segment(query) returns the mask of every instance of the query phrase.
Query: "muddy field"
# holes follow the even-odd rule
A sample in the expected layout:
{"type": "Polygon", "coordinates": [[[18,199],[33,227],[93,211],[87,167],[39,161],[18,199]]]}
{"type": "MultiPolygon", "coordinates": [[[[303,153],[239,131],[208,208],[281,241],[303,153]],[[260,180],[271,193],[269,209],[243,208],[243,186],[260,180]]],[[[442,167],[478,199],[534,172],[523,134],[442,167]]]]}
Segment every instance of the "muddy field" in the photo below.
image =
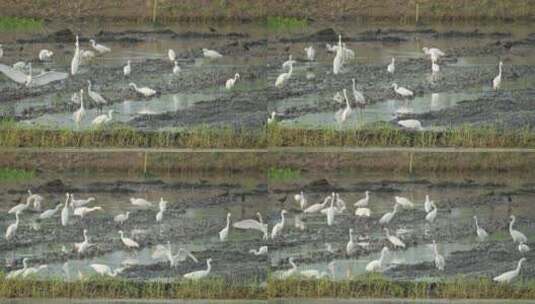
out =
{"type": "MultiPolygon", "coordinates": [[[[339,280],[363,275],[365,264],[375,259],[383,246],[390,247],[384,274],[388,277],[403,280],[435,280],[446,277],[491,277],[513,268],[521,256],[508,233],[509,215],[514,214],[518,218],[515,228],[525,233],[529,239],[533,238],[535,230],[532,224],[535,214],[530,207],[535,187],[531,179],[512,174],[480,176],[473,178],[455,175],[418,175],[370,173],[304,173],[291,180],[267,179],[260,174],[236,175],[212,175],[208,174],[181,176],[164,173],[144,177],[133,173],[118,174],[79,170],[61,173],[43,172],[31,181],[20,183],[2,183],[1,192],[0,226],[3,231],[15,218],[6,211],[12,206],[25,201],[27,188],[45,197],[43,208],[48,209],[64,201],[65,192],[74,193],[77,199],[92,197],[97,199],[88,206],[101,206],[104,210],[90,213],[82,219],[71,214],[70,224],[65,227],[60,226],[59,213],[51,219],[38,220],[38,211],[24,211],[15,239],[11,241],[0,239],[0,255],[5,262],[1,267],[5,272],[22,267],[22,259],[28,257],[31,265],[48,264],[48,269],[38,275],[43,278],[50,277],[74,280],[94,274],[88,264],[101,262],[114,268],[127,267],[119,276],[132,279],[179,280],[184,273],[205,268],[205,259],[213,258],[212,276],[226,278],[236,282],[261,284],[270,276],[290,268],[287,258],[294,257],[299,271],[313,269],[326,272],[328,263],[336,261],[334,279],[339,280]],[[309,204],[319,203],[332,192],[337,192],[346,203],[347,210],[336,216],[333,226],[327,226],[325,215],[317,213],[304,215],[305,230],[295,228],[295,216],[303,214],[293,196],[303,190],[309,204]],[[231,222],[255,218],[256,211],[261,213],[270,230],[279,221],[282,208],[288,211],[286,225],[280,238],[263,240],[262,233],[231,228],[228,241],[219,241],[218,232],[225,227],[226,213],[231,212],[231,222]],[[415,203],[415,209],[401,209],[387,226],[393,233],[405,230],[400,236],[407,248],[394,248],[387,240],[378,219],[394,205],[394,196],[405,196],[415,203]],[[174,252],[180,247],[190,251],[199,259],[198,263],[188,260],[171,268],[166,260],[151,258],[158,244],[166,245],[171,242],[174,252]],[[156,222],[157,207],[141,209],[129,204],[129,197],[141,197],[157,203],[162,196],[169,204],[161,222],[156,222]],[[353,203],[360,199],[366,190],[370,191],[370,218],[355,217],[353,203]],[[426,223],[423,202],[427,193],[438,207],[438,215],[433,223],[426,223]],[[353,228],[356,241],[370,243],[349,256],[345,252],[349,228],[353,228]],[[83,241],[82,230],[87,229],[90,242],[96,244],[85,255],[74,253],[73,243],[83,241]],[[436,270],[433,263],[432,240],[437,240],[439,251],[446,259],[445,271],[436,270]],[[476,241],[473,215],[478,215],[480,225],[490,234],[489,239],[482,243],[476,241]],[[120,241],[118,230],[122,230],[141,244],[139,249],[127,249],[120,241]],[[130,210],[130,218],[122,225],[113,222],[114,215],[130,210]],[[265,245],[270,249],[267,255],[255,256],[248,251],[265,245]],[[330,243],[333,252],[327,251],[325,243],[330,243]]],[[[530,262],[534,257],[531,251],[524,255],[528,260],[521,272],[521,278],[528,279],[535,275],[535,269],[530,262]]]]}
{"type": "MultiPolygon", "coordinates": [[[[72,94],[87,86],[87,80],[91,80],[95,91],[100,93],[110,102],[103,110],[113,109],[117,112],[113,122],[145,130],[161,130],[201,126],[263,128],[269,112],[275,111],[281,125],[313,128],[332,127],[350,128],[385,121],[394,123],[398,120],[412,118],[420,120],[425,129],[464,125],[518,128],[535,125],[532,102],[535,67],[532,52],[535,40],[528,26],[505,26],[500,28],[470,27],[459,28],[442,26],[392,28],[387,26],[355,26],[339,24],[324,27],[319,25],[301,30],[273,34],[264,29],[227,26],[223,28],[204,26],[194,29],[152,29],[118,28],[81,32],[81,48],[90,48],[87,41],[91,38],[112,47],[114,51],[82,66],[80,74],[63,81],[37,88],[21,87],[3,77],[0,83],[0,111],[4,117],[15,117],[20,123],[49,127],[74,128],[72,114],[78,107],[69,100],[72,94]],[[357,88],[364,93],[369,104],[362,112],[355,109],[349,119],[340,126],[333,115],[344,106],[333,100],[333,95],[346,87],[353,107],[351,78],[357,78],[357,88]],[[348,64],[341,75],[332,75],[332,54],[326,52],[325,43],[336,43],[338,34],[342,34],[347,47],[356,51],[356,59],[348,64]],[[420,50],[424,46],[437,46],[448,54],[440,62],[441,70],[437,79],[430,76],[431,65],[420,50]],[[274,80],[283,71],[281,65],[290,53],[297,61],[292,78],[283,89],[274,88],[274,80]],[[159,95],[152,99],[141,98],[128,88],[129,81],[156,89],[159,95]],[[416,92],[414,100],[400,100],[390,86],[395,82],[416,92]],[[501,92],[491,91],[491,81],[498,74],[498,60],[504,61],[504,83],[501,92]],[[172,66],[166,55],[168,47],[175,49],[182,71],[178,76],[171,74],[172,66]],[[201,47],[213,48],[225,56],[220,60],[202,59],[201,47]],[[224,82],[237,72],[242,76],[232,91],[224,90],[224,82]],[[315,62],[306,62],[303,47],[313,44],[317,54],[315,62]],[[128,58],[132,60],[133,72],[129,78],[122,76],[122,68],[128,58]],[[396,71],[393,76],[387,73],[386,67],[392,57],[396,57],[396,71]]],[[[20,35],[5,42],[2,63],[10,64],[32,58],[36,70],[44,69],[67,70],[73,51],[74,31],[58,29],[42,34],[20,35]],[[36,55],[41,47],[55,51],[54,62],[45,64],[38,63],[36,55]]],[[[98,115],[93,102],[88,103],[89,110],[84,127],[90,127],[90,121],[98,115]]]]}

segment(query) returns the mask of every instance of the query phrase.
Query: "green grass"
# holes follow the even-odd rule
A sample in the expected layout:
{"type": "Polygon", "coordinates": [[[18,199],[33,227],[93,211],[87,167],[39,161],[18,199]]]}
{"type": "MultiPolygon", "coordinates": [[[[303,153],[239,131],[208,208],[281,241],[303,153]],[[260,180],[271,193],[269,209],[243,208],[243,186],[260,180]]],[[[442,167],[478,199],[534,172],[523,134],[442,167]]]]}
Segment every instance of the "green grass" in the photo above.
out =
{"type": "Polygon", "coordinates": [[[13,17],[5,16],[0,18],[0,31],[24,30],[30,30],[41,29],[43,26],[43,21],[40,19],[25,18],[19,17],[13,17]]]}
{"type": "Polygon", "coordinates": [[[0,182],[22,181],[27,180],[33,179],[35,176],[35,171],[28,171],[19,169],[9,168],[0,168],[0,182]]]}
{"type": "Polygon", "coordinates": [[[266,25],[269,29],[274,30],[288,30],[295,29],[304,28],[308,26],[308,22],[306,21],[307,20],[290,17],[282,17],[279,16],[275,17],[267,17],[266,20],[266,25]]]}
{"type": "Polygon", "coordinates": [[[517,281],[511,285],[497,284],[486,278],[458,278],[433,282],[392,281],[379,274],[361,275],[357,279],[343,281],[317,280],[301,280],[297,278],[293,278],[286,280],[274,280],[270,279],[262,286],[257,282],[242,284],[219,278],[208,279],[195,282],[174,281],[166,282],[145,282],[114,278],[91,277],[83,281],[67,282],[57,279],[44,281],[31,279],[23,280],[6,280],[0,277],[0,298],[99,298],[118,299],[122,298],[143,299],[255,299],[263,300],[274,298],[435,298],[462,299],[535,299],[535,281],[517,281]]]}
{"type": "Polygon", "coordinates": [[[268,181],[273,182],[280,182],[292,180],[296,180],[301,178],[301,174],[299,170],[294,169],[290,168],[278,168],[272,167],[268,169],[268,181]]]}

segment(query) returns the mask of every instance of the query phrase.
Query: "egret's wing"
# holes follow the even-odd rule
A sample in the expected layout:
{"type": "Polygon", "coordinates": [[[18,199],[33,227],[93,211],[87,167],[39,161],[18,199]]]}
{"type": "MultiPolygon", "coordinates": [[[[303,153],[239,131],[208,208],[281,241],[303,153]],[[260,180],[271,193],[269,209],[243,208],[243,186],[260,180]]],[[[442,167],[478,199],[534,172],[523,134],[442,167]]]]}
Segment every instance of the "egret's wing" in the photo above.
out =
{"type": "Polygon", "coordinates": [[[253,229],[262,231],[263,227],[264,226],[257,221],[255,220],[247,219],[249,220],[244,220],[233,223],[233,227],[239,229],[253,229]]]}
{"type": "Polygon", "coordinates": [[[4,64],[0,64],[0,72],[2,72],[5,76],[18,83],[22,84],[26,83],[27,77],[27,75],[22,72],[22,71],[14,69],[11,67],[4,64]]]}
{"type": "Polygon", "coordinates": [[[32,76],[32,80],[30,84],[30,86],[35,86],[33,87],[42,86],[52,82],[63,80],[67,78],[69,74],[67,73],[62,72],[50,71],[36,76],[32,76]]]}
{"type": "Polygon", "coordinates": [[[167,208],[167,204],[168,202],[167,201],[163,201],[163,200],[159,202],[159,206],[160,210],[164,210],[167,208]]]}

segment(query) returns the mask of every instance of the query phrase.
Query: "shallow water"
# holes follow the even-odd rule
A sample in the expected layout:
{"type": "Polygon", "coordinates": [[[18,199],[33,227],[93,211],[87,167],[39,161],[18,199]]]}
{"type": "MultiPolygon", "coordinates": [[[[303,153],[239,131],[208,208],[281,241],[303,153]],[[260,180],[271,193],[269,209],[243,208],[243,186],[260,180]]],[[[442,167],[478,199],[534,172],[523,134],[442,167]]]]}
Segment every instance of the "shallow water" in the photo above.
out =
{"type": "MultiPolygon", "coordinates": [[[[196,111],[196,101],[218,102],[225,95],[224,80],[250,66],[272,66],[280,64],[280,58],[289,52],[299,59],[303,58],[303,48],[309,44],[298,42],[285,45],[271,40],[261,53],[256,51],[247,56],[228,54],[221,60],[209,61],[189,56],[187,60],[179,60],[184,73],[196,73],[204,70],[217,71],[231,71],[214,85],[206,85],[192,91],[173,91],[148,100],[125,99],[103,109],[106,114],[108,110],[116,111],[114,121],[124,123],[141,116],[168,113],[177,117],[180,122],[180,115],[188,115],[186,111],[196,111]]],[[[456,106],[458,102],[475,100],[488,92],[491,79],[487,79],[487,85],[453,90],[427,92],[406,103],[390,98],[384,98],[368,106],[362,113],[355,109],[349,119],[342,126],[347,128],[396,119],[394,114],[426,113],[456,106]]],[[[356,61],[349,64],[355,66],[380,64],[386,66],[393,56],[401,62],[422,57],[421,48],[427,44],[446,49],[483,47],[501,38],[485,36],[479,37],[434,37],[414,32],[404,41],[398,43],[382,42],[348,42],[348,47],[356,51],[356,61]]],[[[128,60],[132,60],[133,72],[148,59],[167,59],[167,49],[172,48],[178,53],[197,51],[203,47],[219,48],[237,39],[217,38],[210,39],[202,38],[174,39],[156,36],[141,42],[132,43],[116,42],[105,43],[113,49],[112,53],[99,57],[80,71],[81,75],[88,75],[93,67],[120,67],[128,60]]],[[[65,108],[75,90],[68,92],[62,91],[4,102],[0,107],[0,116],[17,116],[24,123],[56,128],[76,128],[71,116],[77,105],[65,108]],[[53,111],[45,113],[32,114],[36,109],[53,111]],[[27,120],[24,113],[32,116],[27,120]]],[[[220,31],[246,33],[250,35],[246,40],[256,40],[271,37],[290,37],[310,33],[329,26],[337,30],[343,29],[344,36],[353,36],[366,31],[378,29],[417,30],[415,26],[394,24],[314,24],[307,28],[276,32],[255,23],[245,27],[236,24],[216,25],[220,31]]],[[[534,65],[535,57],[528,47],[520,46],[502,59],[492,55],[460,56],[443,64],[443,70],[471,67],[481,68],[496,67],[499,59],[505,60],[506,65],[534,65]]],[[[283,114],[290,107],[299,108],[330,102],[333,96],[342,87],[333,87],[330,93],[315,92],[293,97],[270,100],[271,104],[259,104],[256,110],[267,113],[273,111],[283,114]]],[[[471,32],[477,29],[481,34],[499,31],[512,33],[503,40],[524,39],[531,32],[529,24],[502,25],[444,24],[425,26],[439,31],[454,30],[471,32]]],[[[298,117],[283,119],[281,123],[286,126],[318,128],[323,127],[338,127],[338,123],[334,117],[335,111],[326,111],[321,109],[297,113],[298,117]]],[[[321,79],[332,76],[322,74],[330,69],[333,55],[326,52],[322,44],[316,43],[317,59],[313,65],[306,65],[299,61],[296,66],[295,77],[301,79],[310,73],[321,79]]],[[[275,78],[282,72],[278,69],[269,71],[267,76],[251,79],[241,76],[234,94],[272,86],[275,78]]],[[[11,63],[34,56],[42,48],[56,49],[58,44],[28,44],[19,53],[5,52],[3,62],[11,63]]],[[[166,70],[161,70],[159,75],[139,75],[139,84],[157,88],[166,83],[178,81],[171,73],[172,65],[166,70]]],[[[125,24],[101,24],[84,25],[83,35],[90,35],[101,29],[116,32],[135,29],[150,30],[149,26],[125,24]]],[[[99,76],[95,74],[92,78],[98,92],[106,98],[117,90],[126,90],[126,82],[118,77],[117,84],[99,84],[99,76]]],[[[44,69],[66,70],[71,54],[59,53],[52,63],[34,63],[35,70],[44,69]]],[[[535,81],[533,76],[512,81],[505,77],[503,88],[512,91],[528,87],[535,81]]],[[[197,28],[190,25],[168,25],[170,29],[180,33],[197,28]]],[[[204,124],[202,119],[196,122],[189,122],[183,125],[169,125],[165,128],[190,127],[204,124]]],[[[86,128],[97,114],[91,109],[81,127],[86,128]]],[[[367,75],[347,75],[348,80],[351,76],[371,83],[375,79],[366,79],[367,75]]],[[[0,33],[0,40],[13,41],[14,37],[6,33],[0,33]]],[[[49,31],[62,28],[62,24],[50,24],[49,31]]],[[[30,33],[18,33],[17,38],[23,38],[30,33]]],[[[422,77],[427,77],[428,71],[422,71],[422,77]]],[[[394,79],[402,85],[404,79],[394,79]]],[[[13,85],[3,78],[2,83],[13,85]]],[[[387,91],[392,88],[380,88],[387,91]]],[[[351,89],[347,83],[349,94],[351,89]]]]}

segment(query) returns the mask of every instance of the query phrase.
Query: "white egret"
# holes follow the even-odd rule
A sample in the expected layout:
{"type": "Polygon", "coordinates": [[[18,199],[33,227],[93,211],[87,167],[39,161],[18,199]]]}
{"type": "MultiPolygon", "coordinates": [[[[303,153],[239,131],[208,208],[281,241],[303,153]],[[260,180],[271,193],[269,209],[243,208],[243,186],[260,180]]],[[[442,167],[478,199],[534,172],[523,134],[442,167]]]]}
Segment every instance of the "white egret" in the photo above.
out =
{"type": "Polygon", "coordinates": [[[393,74],[394,74],[395,70],[395,59],[396,58],[392,57],[392,61],[391,62],[388,66],[387,69],[388,73],[393,74]]]}
{"type": "Polygon", "coordinates": [[[281,74],[278,76],[275,82],[275,87],[280,88],[282,88],[288,81],[292,75],[293,71],[293,65],[291,62],[289,65],[289,71],[281,74]]]}
{"type": "Polygon", "coordinates": [[[352,50],[346,47],[346,43],[343,43],[343,50],[344,62],[347,61],[353,60],[355,57],[355,52],[352,50]]]}
{"type": "Polygon", "coordinates": [[[160,200],[159,205],[159,211],[156,216],[156,220],[157,222],[161,222],[163,218],[163,213],[166,211],[168,202],[164,200],[163,201],[163,196],[160,200]]]}
{"type": "Polygon", "coordinates": [[[368,208],[357,208],[355,211],[355,216],[364,217],[370,217],[371,215],[371,210],[368,208]]]}
{"type": "Polygon", "coordinates": [[[432,74],[436,76],[440,71],[440,67],[437,63],[436,60],[432,60],[432,74]]]}
{"type": "Polygon", "coordinates": [[[131,204],[138,207],[147,208],[151,208],[153,205],[153,203],[146,200],[142,198],[130,198],[130,200],[131,204]]]}
{"type": "Polygon", "coordinates": [[[92,208],[85,207],[81,207],[75,208],[73,214],[79,216],[83,219],[86,214],[96,211],[102,211],[103,209],[102,207],[98,206],[96,207],[90,207],[92,208]]]}
{"type": "Polygon", "coordinates": [[[177,254],[173,255],[172,250],[171,244],[168,240],[167,245],[168,246],[158,245],[152,255],[152,258],[156,259],[163,258],[167,259],[170,263],[170,267],[174,267],[178,266],[179,262],[184,262],[188,258],[192,259],[196,263],[198,263],[198,259],[190,252],[182,248],[178,248],[177,254]]]}
{"type": "Polygon", "coordinates": [[[353,238],[353,230],[351,227],[349,230],[349,240],[346,246],[346,253],[348,256],[353,254],[355,252],[356,246],[356,245],[353,238]]]}
{"type": "Polygon", "coordinates": [[[41,209],[41,206],[44,199],[41,195],[37,194],[33,194],[31,190],[29,188],[28,193],[29,197],[28,195],[27,201],[31,201],[29,202],[33,203],[33,208],[38,211],[42,210],[41,209]]]}
{"type": "Polygon", "coordinates": [[[123,74],[125,77],[129,77],[131,73],[132,68],[131,67],[131,60],[128,60],[126,65],[123,68],[123,74]]]}
{"type": "Polygon", "coordinates": [[[126,247],[130,249],[135,248],[139,248],[139,244],[137,242],[130,238],[124,236],[124,234],[122,230],[118,231],[119,234],[122,242],[126,247]]]}
{"type": "Polygon", "coordinates": [[[110,48],[105,46],[101,44],[97,44],[95,40],[94,39],[90,39],[91,46],[99,53],[102,54],[109,52],[111,52],[111,50],[110,48]]]}
{"type": "Polygon", "coordinates": [[[234,77],[227,80],[225,84],[225,88],[228,90],[230,90],[235,86],[236,82],[240,77],[239,73],[236,73],[234,77]]]}
{"type": "Polygon", "coordinates": [[[110,110],[109,110],[107,115],[105,114],[100,115],[95,118],[92,122],[91,124],[94,126],[99,126],[104,125],[110,122],[113,118],[112,113],[115,111],[112,109],[110,110]]]}
{"type": "Polygon", "coordinates": [[[218,52],[214,50],[211,50],[204,48],[202,50],[204,58],[214,59],[218,59],[223,57],[223,55],[218,52]]]}
{"type": "Polygon", "coordinates": [[[526,258],[522,257],[519,261],[517,266],[516,269],[506,272],[500,275],[493,278],[493,281],[500,283],[509,283],[518,276],[522,265],[526,260],[526,258]]]}
{"type": "Polygon", "coordinates": [[[414,203],[408,199],[404,197],[396,196],[395,195],[395,200],[397,204],[398,204],[404,208],[412,208],[414,207],[414,203]]]}
{"type": "Polygon", "coordinates": [[[25,270],[22,274],[22,277],[25,278],[32,276],[43,270],[48,268],[48,265],[40,265],[36,267],[30,267],[25,270]]]}
{"type": "Polygon", "coordinates": [[[304,49],[305,50],[308,61],[314,61],[315,59],[315,50],[313,46],[309,46],[304,49]]]}
{"type": "Polygon", "coordinates": [[[268,117],[267,123],[268,125],[274,123],[276,120],[276,113],[274,110],[272,113],[271,111],[271,115],[272,116],[268,117]]]}
{"type": "Polygon", "coordinates": [[[304,213],[315,213],[320,211],[327,206],[327,205],[330,201],[334,199],[332,196],[327,196],[322,203],[320,203],[314,204],[308,207],[304,210],[304,213]]]}
{"type": "Polygon", "coordinates": [[[19,225],[20,220],[19,217],[20,212],[16,212],[18,213],[15,213],[16,221],[7,227],[5,234],[5,239],[8,241],[12,240],[15,236],[19,225]]]}
{"type": "Polygon", "coordinates": [[[171,62],[175,62],[176,58],[176,54],[174,50],[173,49],[169,49],[168,52],[168,57],[171,62]]]}
{"type": "Polygon", "coordinates": [[[130,83],[129,86],[133,88],[136,92],[144,96],[145,97],[150,97],[156,95],[157,92],[154,90],[150,88],[146,87],[139,87],[134,83],[130,83]]]}
{"type": "Polygon", "coordinates": [[[181,71],[181,70],[180,66],[179,66],[177,61],[174,61],[174,64],[172,72],[174,75],[178,75],[181,71]]]}
{"type": "Polygon", "coordinates": [[[281,221],[273,226],[271,234],[271,238],[274,239],[278,237],[281,234],[283,229],[284,229],[285,223],[285,216],[287,213],[287,211],[283,209],[281,212],[281,221]]]}
{"type": "Polygon", "coordinates": [[[431,202],[430,197],[427,193],[426,196],[424,203],[424,209],[426,213],[429,213],[431,211],[432,207],[432,200],[431,202]]]}
{"type": "Polygon", "coordinates": [[[433,210],[427,213],[426,217],[425,218],[427,222],[432,223],[433,223],[437,215],[437,208],[434,202],[430,203],[432,204],[433,210]]]}
{"type": "Polygon", "coordinates": [[[335,114],[336,117],[339,122],[342,123],[351,115],[352,111],[352,109],[349,103],[349,101],[347,97],[347,90],[345,89],[343,89],[343,93],[346,105],[346,106],[342,111],[342,109],[335,114]]]}
{"type": "Polygon", "coordinates": [[[445,267],[445,260],[443,256],[438,253],[438,249],[435,240],[433,240],[433,244],[434,260],[435,266],[438,270],[443,271],[445,267]]]}
{"type": "Polygon", "coordinates": [[[301,209],[305,209],[307,206],[307,200],[302,190],[299,194],[295,194],[294,196],[294,200],[299,203],[301,209]]]}
{"type": "Polygon", "coordinates": [[[282,64],[282,68],[285,69],[289,69],[290,65],[292,65],[296,63],[296,62],[297,61],[293,60],[291,53],[289,56],[289,59],[282,64]]]}
{"type": "Polygon", "coordinates": [[[395,92],[399,95],[405,98],[412,97],[414,96],[414,93],[410,90],[406,88],[402,87],[400,87],[395,83],[393,83],[392,86],[393,87],[395,92]]]}
{"type": "Polygon", "coordinates": [[[291,266],[291,268],[287,270],[280,273],[279,278],[282,279],[286,279],[292,276],[296,273],[297,269],[297,267],[294,261],[294,257],[290,257],[288,261],[291,266]]]}
{"type": "Polygon", "coordinates": [[[398,247],[405,248],[405,243],[395,235],[391,235],[388,228],[384,228],[385,234],[386,232],[386,237],[391,244],[395,246],[393,247],[398,247]]]}
{"type": "Polygon", "coordinates": [[[367,272],[380,272],[383,270],[384,264],[383,266],[386,255],[389,252],[388,247],[385,246],[381,251],[380,257],[378,260],[374,260],[368,263],[365,268],[367,272]]]}
{"type": "Polygon", "coordinates": [[[493,89],[496,90],[496,91],[500,89],[502,80],[502,71],[503,63],[501,60],[499,63],[499,73],[493,80],[493,89]]]}
{"type": "MultiPolygon", "coordinates": [[[[49,83],[66,79],[69,75],[68,73],[52,71],[44,72],[43,70],[39,75],[33,76],[32,73],[32,64],[28,62],[29,74],[25,76],[25,82],[20,82],[15,79],[8,74],[5,75],[13,80],[20,83],[24,83],[28,87],[37,87],[45,85],[49,83]]],[[[14,70],[9,67],[7,68],[11,70],[11,76],[19,77],[12,72],[16,70],[14,70]]],[[[0,64],[0,71],[7,72],[2,70],[2,66],[6,66],[0,64]]],[[[19,70],[15,72],[21,73],[19,70]]]]}
{"type": "Polygon", "coordinates": [[[226,225],[219,233],[219,237],[220,241],[226,241],[228,237],[230,226],[231,213],[229,212],[226,217],[226,225]]]}
{"type": "Polygon", "coordinates": [[[103,98],[100,94],[92,90],[92,84],[90,80],[87,81],[88,85],[88,90],[87,92],[89,97],[96,103],[99,108],[100,109],[101,109],[103,105],[107,104],[107,100],[103,98]]]}
{"type": "Polygon", "coordinates": [[[96,53],[90,50],[80,50],[80,55],[84,62],[90,61],[92,59],[96,57],[96,53]]]}
{"type": "Polygon", "coordinates": [[[397,122],[400,126],[405,127],[405,128],[415,130],[422,131],[423,129],[421,122],[417,120],[411,119],[407,120],[401,120],[397,122]]]}
{"type": "Polygon", "coordinates": [[[512,228],[516,220],[516,217],[513,215],[510,216],[511,221],[509,225],[509,231],[512,238],[515,243],[527,243],[527,237],[521,232],[512,228]]]}
{"type": "Polygon", "coordinates": [[[390,223],[391,219],[392,220],[396,213],[397,212],[398,204],[396,203],[392,212],[385,213],[381,218],[380,217],[379,223],[383,225],[390,223]]]}
{"type": "Polygon", "coordinates": [[[27,69],[27,65],[24,61],[21,61],[14,63],[12,66],[13,69],[17,70],[22,71],[26,69],[27,69]]]}
{"type": "Polygon", "coordinates": [[[334,75],[338,75],[341,71],[343,64],[343,52],[341,49],[337,49],[336,55],[335,56],[333,60],[333,73],[334,75]]]}
{"type": "Polygon", "coordinates": [[[64,204],[58,203],[55,208],[46,210],[39,215],[39,219],[43,220],[46,219],[52,218],[59,210],[63,205],[64,204]]]}
{"type": "Polygon", "coordinates": [[[125,213],[116,215],[114,218],[114,222],[118,223],[122,225],[126,220],[128,220],[130,212],[128,211],[125,213]]]}
{"type": "Polygon", "coordinates": [[[482,242],[486,240],[488,236],[488,233],[482,228],[478,225],[478,221],[477,216],[472,217],[474,218],[476,227],[476,231],[477,237],[480,242],[482,242]]]}
{"type": "Polygon", "coordinates": [[[263,255],[267,255],[268,251],[268,246],[261,246],[260,248],[256,250],[254,249],[249,250],[249,253],[254,254],[256,256],[263,255]]]}
{"type": "Polygon", "coordinates": [[[211,266],[212,258],[210,258],[206,260],[207,265],[207,269],[205,270],[201,270],[188,273],[183,275],[184,278],[190,280],[194,280],[194,281],[202,279],[209,275],[209,274],[211,270],[211,266]]]}
{"type": "Polygon", "coordinates": [[[23,264],[23,268],[16,270],[11,271],[6,275],[6,279],[13,279],[23,274],[26,269],[28,269],[28,264],[29,258],[24,258],[22,262],[23,264]]]}
{"type": "Polygon", "coordinates": [[[39,60],[44,62],[45,61],[49,61],[51,60],[54,53],[52,51],[45,49],[44,49],[40,51],[38,56],[39,60]]]}
{"type": "Polygon", "coordinates": [[[8,214],[12,214],[21,213],[27,209],[28,209],[31,203],[31,201],[30,200],[26,200],[26,203],[21,203],[11,208],[8,212],[8,214]]]}
{"type": "Polygon", "coordinates": [[[330,207],[326,208],[327,225],[330,226],[332,226],[334,223],[335,209],[334,204],[334,200],[331,200],[331,204],[330,207]]]}
{"type": "Polygon", "coordinates": [[[123,271],[124,271],[125,268],[118,268],[113,271],[112,270],[109,266],[102,264],[91,264],[90,266],[94,271],[103,276],[108,276],[115,277],[123,271]]]}
{"type": "Polygon", "coordinates": [[[359,200],[355,203],[354,204],[355,207],[367,207],[369,202],[369,191],[365,191],[365,197],[359,200]]]}
{"type": "Polygon", "coordinates": [[[66,226],[68,225],[70,212],[69,207],[69,202],[70,194],[68,193],[66,193],[66,200],[63,208],[61,214],[61,222],[62,226],[66,226]]]}
{"type": "Polygon", "coordinates": [[[358,91],[356,87],[356,81],[354,77],[352,80],[352,88],[355,101],[359,106],[362,106],[366,105],[366,101],[365,97],[362,92],[358,91]]]}
{"type": "Polygon", "coordinates": [[[84,106],[83,99],[83,94],[84,92],[82,88],[80,91],[80,108],[76,111],[73,114],[73,118],[76,124],[79,126],[84,117],[85,117],[86,113],[84,106]]]}
{"type": "Polygon", "coordinates": [[[446,55],[444,52],[437,48],[431,48],[423,47],[422,49],[425,55],[429,56],[431,59],[432,60],[437,60],[441,57],[446,55]]]}
{"type": "Polygon", "coordinates": [[[264,239],[268,239],[268,225],[263,223],[263,220],[261,215],[258,211],[256,214],[258,218],[258,221],[256,220],[251,219],[243,220],[233,223],[232,226],[237,229],[241,229],[248,230],[248,229],[255,230],[262,232],[264,235],[264,239]]]}
{"type": "Polygon", "coordinates": [[[526,244],[522,243],[520,243],[518,247],[519,252],[523,253],[524,254],[530,251],[530,247],[526,244]]]}
{"type": "Polygon", "coordinates": [[[76,200],[74,197],[74,194],[70,194],[70,202],[72,207],[81,207],[86,205],[94,201],[95,201],[95,199],[94,197],[90,197],[86,199],[80,199],[76,200]]]}
{"type": "Polygon", "coordinates": [[[95,245],[95,244],[90,243],[87,234],[87,229],[84,229],[83,232],[84,241],[80,243],[74,245],[77,250],[78,254],[85,254],[89,248],[95,245]]]}

